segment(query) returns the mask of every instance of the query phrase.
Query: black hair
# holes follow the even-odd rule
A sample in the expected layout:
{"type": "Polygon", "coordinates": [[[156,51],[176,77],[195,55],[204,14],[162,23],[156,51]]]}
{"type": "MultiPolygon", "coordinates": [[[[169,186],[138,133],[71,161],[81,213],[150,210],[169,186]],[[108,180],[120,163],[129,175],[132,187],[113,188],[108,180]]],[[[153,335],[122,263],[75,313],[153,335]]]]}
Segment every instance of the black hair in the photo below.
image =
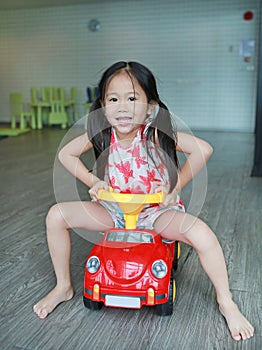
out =
{"type": "MultiPolygon", "coordinates": [[[[164,158],[165,163],[167,167],[170,180],[170,190],[172,191],[176,184],[177,180],[177,176],[178,160],[176,152],[176,144],[177,140],[176,133],[172,125],[171,115],[165,104],[160,100],[154,76],[148,68],[141,64],[136,62],[127,62],[121,61],[112,65],[104,72],[98,85],[98,96],[94,103],[92,104],[88,118],[87,130],[90,140],[93,144],[96,160],[97,158],[97,174],[99,178],[103,179],[108,158],[112,127],[107,120],[103,111],[102,104],[104,100],[107,87],[112,78],[122,71],[126,72],[129,76],[133,84],[132,79],[136,79],[146,95],[148,103],[152,101],[157,102],[160,107],[158,113],[147,130],[146,135],[146,140],[155,143],[159,142],[160,147],[163,152],[158,152],[160,156],[164,158]],[[157,131],[157,140],[156,139],[156,129],[157,131]]],[[[153,158],[148,147],[148,154],[153,158]]]]}

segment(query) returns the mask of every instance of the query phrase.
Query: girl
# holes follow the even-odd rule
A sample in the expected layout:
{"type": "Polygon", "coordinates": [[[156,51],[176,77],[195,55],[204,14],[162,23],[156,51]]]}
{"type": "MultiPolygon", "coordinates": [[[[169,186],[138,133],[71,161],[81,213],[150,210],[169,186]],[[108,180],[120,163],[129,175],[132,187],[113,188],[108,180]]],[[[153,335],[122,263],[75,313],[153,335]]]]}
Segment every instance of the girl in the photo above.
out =
{"type": "Polygon", "coordinates": [[[203,267],[214,286],[220,311],[226,320],[233,339],[237,340],[250,338],[255,331],[233,301],[229,288],[227,272],[222,250],[215,235],[203,221],[181,211],[181,203],[177,194],[201,169],[212,154],[212,148],[208,143],[190,135],[173,131],[170,114],[167,108],[159,98],[154,77],[147,68],[136,62],[118,62],[107,69],[102,76],[99,86],[99,97],[92,106],[88,121],[88,132],[69,142],[59,153],[59,159],[68,170],[90,188],[91,202],[69,202],[56,204],[49,211],[46,221],[48,245],[57,280],[56,287],[33,307],[35,312],[40,318],[45,318],[60,303],[71,299],[73,295],[69,269],[70,251],[70,237],[67,229],[79,227],[94,231],[102,231],[123,224],[123,216],[118,206],[108,204],[98,200],[97,193],[100,188],[108,189],[109,184],[117,191],[143,193],[152,193],[163,189],[167,194],[165,202],[158,206],[146,206],[139,217],[138,226],[152,228],[164,238],[181,241],[192,246],[197,252],[203,267]],[[97,158],[97,175],[89,172],[81,161],[79,156],[93,147],[97,158]],[[178,174],[176,170],[178,165],[176,151],[188,154],[187,159],[178,174]]]}

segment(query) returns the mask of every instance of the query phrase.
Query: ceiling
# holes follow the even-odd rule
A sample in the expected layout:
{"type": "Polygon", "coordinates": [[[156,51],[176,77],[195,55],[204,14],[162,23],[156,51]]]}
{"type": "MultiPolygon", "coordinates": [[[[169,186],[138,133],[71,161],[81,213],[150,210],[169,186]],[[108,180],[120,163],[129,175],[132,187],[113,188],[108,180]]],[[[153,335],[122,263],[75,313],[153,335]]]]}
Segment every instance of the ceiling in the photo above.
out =
{"type": "Polygon", "coordinates": [[[72,5],[88,3],[99,3],[107,1],[108,0],[0,0],[0,10],[20,9],[35,8],[45,7],[58,6],[72,5]]]}

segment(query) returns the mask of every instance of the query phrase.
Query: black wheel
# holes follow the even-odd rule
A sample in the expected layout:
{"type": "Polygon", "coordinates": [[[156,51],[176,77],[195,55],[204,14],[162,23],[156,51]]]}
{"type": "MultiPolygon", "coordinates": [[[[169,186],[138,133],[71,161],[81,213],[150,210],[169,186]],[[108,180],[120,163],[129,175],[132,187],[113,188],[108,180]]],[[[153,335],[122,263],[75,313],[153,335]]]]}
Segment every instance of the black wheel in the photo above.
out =
{"type": "Polygon", "coordinates": [[[165,303],[156,305],[156,308],[158,315],[163,316],[165,316],[172,315],[173,311],[173,306],[176,295],[176,286],[175,281],[173,277],[173,273],[172,272],[170,277],[169,292],[169,297],[167,302],[165,303]]]}
{"type": "Polygon", "coordinates": [[[174,271],[176,271],[178,267],[178,262],[180,255],[180,243],[176,241],[174,251],[174,259],[172,264],[174,271]]]}
{"type": "Polygon", "coordinates": [[[93,310],[100,310],[102,308],[103,304],[103,302],[96,302],[90,299],[85,297],[84,295],[83,297],[83,302],[86,308],[93,310]]]}

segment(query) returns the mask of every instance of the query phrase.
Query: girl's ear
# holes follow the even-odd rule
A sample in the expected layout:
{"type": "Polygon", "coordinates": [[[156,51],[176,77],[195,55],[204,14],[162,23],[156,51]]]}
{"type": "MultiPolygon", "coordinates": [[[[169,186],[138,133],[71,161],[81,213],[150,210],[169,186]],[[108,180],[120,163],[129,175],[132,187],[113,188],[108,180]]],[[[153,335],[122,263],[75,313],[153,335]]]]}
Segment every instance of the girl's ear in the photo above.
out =
{"type": "Polygon", "coordinates": [[[149,115],[153,113],[154,109],[158,103],[156,102],[158,101],[151,100],[148,105],[147,114],[149,115]]]}

